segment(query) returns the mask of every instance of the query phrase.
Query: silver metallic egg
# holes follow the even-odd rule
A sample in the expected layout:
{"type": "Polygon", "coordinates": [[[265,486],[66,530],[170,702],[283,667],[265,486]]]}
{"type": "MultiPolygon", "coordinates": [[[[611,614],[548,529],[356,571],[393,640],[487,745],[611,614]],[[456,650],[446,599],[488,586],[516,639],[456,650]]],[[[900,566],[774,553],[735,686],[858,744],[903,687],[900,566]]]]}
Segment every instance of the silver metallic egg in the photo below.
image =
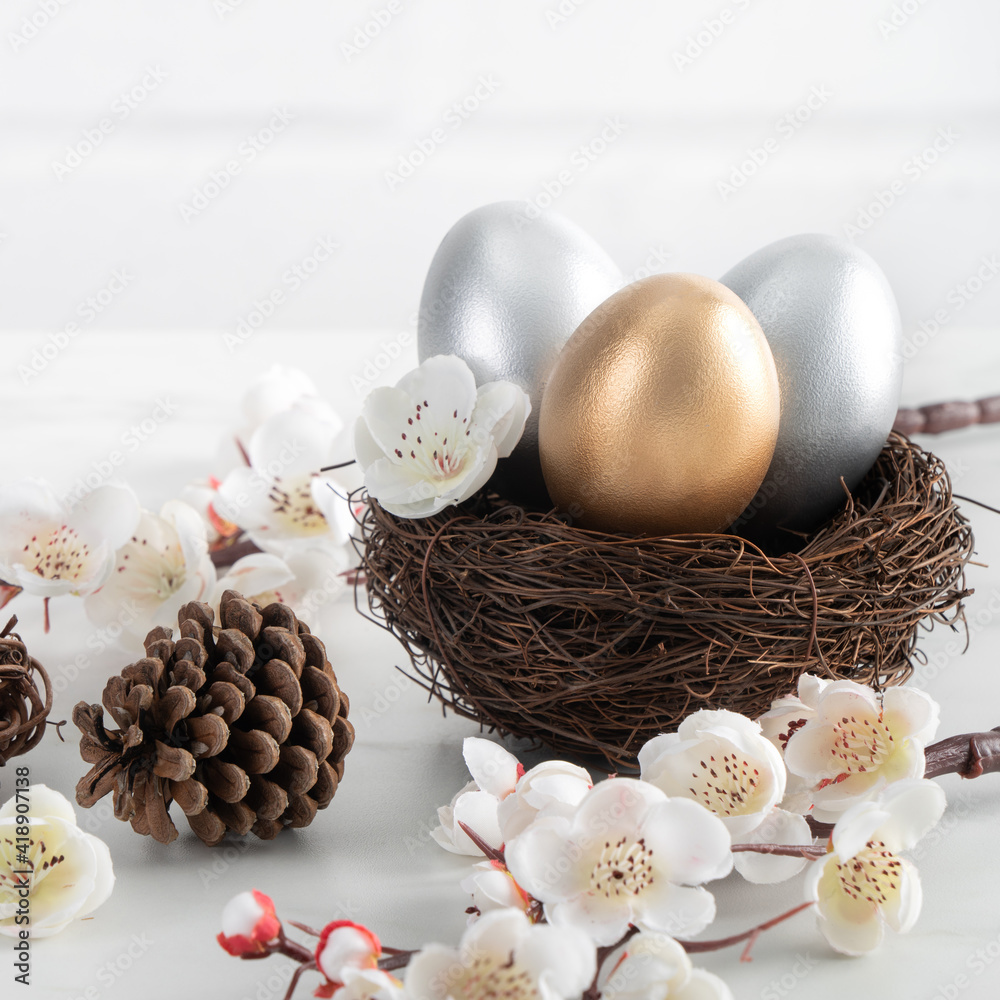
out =
{"type": "Polygon", "coordinates": [[[575,224],[555,212],[541,211],[529,202],[508,201],[486,205],[467,214],[448,231],[435,254],[424,284],[418,322],[418,351],[420,362],[439,354],[455,354],[469,364],[478,384],[502,379],[520,385],[531,397],[532,411],[522,437],[513,454],[500,462],[492,484],[509,499],[543,508],[551,506],[544,485],[538,451],[538,417],[544,385],[562,346],[589,313],[625,283],[622,274],[601,247],[575,224]]]}
{"type": "Polygon", "coordinates": [[[846,502],[841,477],[852,491],[872,466],[885,443],[898,408],[902,375],[901,328],[897,304],[883,272],[869,255],[845,239],[823,234],[802,234],[782,239],[756,251],[719,279],[748,305],[764,331],[775,361],[781,393],[781,421],[775,453],[760,491],[731,529],[750,538],[788,548],[797,538],[781,530],[811,531],[846,502]]]}

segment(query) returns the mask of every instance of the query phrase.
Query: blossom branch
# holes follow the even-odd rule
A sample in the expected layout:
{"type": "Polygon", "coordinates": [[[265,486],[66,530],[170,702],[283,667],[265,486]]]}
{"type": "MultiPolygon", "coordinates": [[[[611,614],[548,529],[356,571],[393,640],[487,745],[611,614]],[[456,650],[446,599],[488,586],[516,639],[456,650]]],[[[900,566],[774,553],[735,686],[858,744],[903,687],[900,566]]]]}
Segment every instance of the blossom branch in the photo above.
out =
{"type": "Polygon", "coordinates": [[[956,773],[965,778],[977,778],[986,773],[1000,771],[1000,726],[988,731],[954,736],[931,745],[926,750],[925,777],[931,778],[950,773],[956,773]]]}
{"type": "Polygon", "coordinates": [[[746,941],[748,945],[741,956],[741,962],[751,961],[750,949],[760,934],[787,920],[814,905],[811,899],[779,915],[744,932],[724,938],[704,941],[684,941],[680,942],[686,951],[690,953],[695,953],[718,950],[746,941]]]}
{"type": "Polygon", "coordinates": [[[751,852],[769,855],[792,857],[800,857],[812,860],[816,860],[824,856],[828,852],[824,845],[785,845],[764,843],[760,844],[754,843],[734,844],[731,849],[733,853],[746,852],[751,852]]]}

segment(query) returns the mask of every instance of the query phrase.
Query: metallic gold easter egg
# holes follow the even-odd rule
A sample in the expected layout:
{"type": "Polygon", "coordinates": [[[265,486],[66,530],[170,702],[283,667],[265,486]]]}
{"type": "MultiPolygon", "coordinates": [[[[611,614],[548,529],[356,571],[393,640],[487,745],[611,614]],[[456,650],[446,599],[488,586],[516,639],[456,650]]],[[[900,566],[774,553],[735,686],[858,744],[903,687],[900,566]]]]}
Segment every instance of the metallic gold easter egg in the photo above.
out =
{"type": "Polygon", "coordinates": [[[730,290],[712,279],[688,274],[658,274],[631,284],[600,304],[573,333],[554,365],[542,399],[539,429],[540,456],[546,485],[554,502],[582,526],[610,532],[649,535],[719,531],[739,515],[759,488],[772,458],[779,427],[780,401],[777,374],[767,341],[749,308],[730,290]]]}

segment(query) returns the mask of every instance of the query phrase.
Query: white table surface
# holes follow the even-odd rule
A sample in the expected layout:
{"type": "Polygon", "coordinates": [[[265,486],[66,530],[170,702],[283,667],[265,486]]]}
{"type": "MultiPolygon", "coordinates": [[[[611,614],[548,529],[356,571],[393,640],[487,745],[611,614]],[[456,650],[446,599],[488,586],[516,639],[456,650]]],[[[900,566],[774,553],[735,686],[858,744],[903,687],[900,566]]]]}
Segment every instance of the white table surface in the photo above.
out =
{"type": "MultiPolygon", "coordinates": [[[[227,956],[215,942],[221,909],[231,896],[252,886],[272,895],[282,916],[317,925],[345,914],[370,926],[391,946],[412,948],[428,941],[457,942],[469,902],[458,886],[468,861],[442,852],[428,837],[435,811],[466,779],[460,742],[478,727],[449,716],[395,670],[405,656],[393,638],[359,617],[348,598],[338,610],[334,627],[321,632],[342,686],[350,695],[357,739],[335,800],[306,830],[285,833],[271,844],[249,839],[208,849],[186,828],[169,848],[137,835],[111,816],[110,801],[81,815],[81,825],[108,841],[118,877],[114,895],[91,918],[33,946],[31,998],[238,998],[279,999],[292,969],[284,958],[244,964],[227,956]]],[[[350,381],[396,332],[260,333],[231,354],[218,332],[114,333],[86,331],[27,386],[17,376],[17,367],[48,335],[2,333],[0,452],[5,479],[35,474],[65,489],[166,394],[178,408],[122,469],[144,506],[155,509],[190,480],[211,472],[219,440],[233,424],[242,385],[276,360],[306,368],[346,416],[361,402],[350,381]]],[[[740,964],[738,948],[701,957],[700,962],[725,977],[737,998],[807,997],[993,998],[1000,989],[1000,774],[974,782],[943,778],[950,805],[939,834],[918,851],[925,898],[923,915],[909,936],[890,936],[878,954],[862,959],[839,958],[825,945],[808,913],[768,933],[757,942],[751,964],[740,964]]],[[[987,606],[1000,596],[1000,517],[969,505],[980,560],[994,565],[969,568],[971,640],[965,655],[949,655],[950,634],[940,629],[922,642],[939,666],[921,671],[918,682],[942,703],[941,736],[1000,725],[999,625],[987,606]]],[[[914,404],[1000,392],[1000,340],[995,331],[943,331],[908,364],[903,402],[914,404]]],[[[58,679],[94,633],[80,602],[66,597],[52,604],[52,633],[42,634],[40,602],[21,596],[9,606],[29,647],[58,679]]],[[[928,441],[950,466],[958,492],[1000,504],[1000,427],[962,430],[928,441]]],[[[749,886],[735,875],[713,885],[721,915],[707,936],[730,934],[786,909],[801,899],[801,879],[770,887],[749,886]]],[[[70,723],[62,744],[53,732],[25,759],[34,782],[44,782],[70,796],[84,770],[70,723]]],[[[98,701],[106,678],[140,654],[136,646],[103,651],[58,694],[51,718],[68,718],[77,700],[98,701]]],[[[0,997],[16,996],[12,953],[0,938],[0,997]]],[[[384,381],[395,381],[413,362],[412,347],[385,373],[384,381]]],[[[9,797],[14,779],[10,766],[0,772],[0,798],[9,797]]],[[[310,996],[314,978],[301,984],[297,996],[310,996]]]]}

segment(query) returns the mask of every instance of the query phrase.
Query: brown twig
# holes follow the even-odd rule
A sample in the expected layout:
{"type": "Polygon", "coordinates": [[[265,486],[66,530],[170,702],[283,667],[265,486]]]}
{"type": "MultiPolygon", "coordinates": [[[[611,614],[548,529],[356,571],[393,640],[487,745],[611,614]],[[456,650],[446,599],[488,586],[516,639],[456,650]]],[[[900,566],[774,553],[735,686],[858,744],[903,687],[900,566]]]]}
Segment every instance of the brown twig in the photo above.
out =
{"type": "Polygon", "coordinates": [[[974,425],[1000,422],[1000,394],[973,401],[950,401],[927,405],[916,408],[900,408],[896,416],[893,429],[902,434],[911,435],[916,433],[937,434],[974,425]]]}
{"type": "Polygon", "coordinates": [[[1000,725],[989,731],[955,736],[930,745],[926,750],[925,778],[932,778],[955,772],[964,778],[976,778],[988,773],[1000,771],[1000,725]]]}
{"type": "Polygon", "coordinates": [[[758,844],[746,843],[733,845],[731,849],[734,853],[749,852],[778,856],[797,857],[814,860],[823,857],[827,853],[825,845],[800,845],[758,844]]]}

